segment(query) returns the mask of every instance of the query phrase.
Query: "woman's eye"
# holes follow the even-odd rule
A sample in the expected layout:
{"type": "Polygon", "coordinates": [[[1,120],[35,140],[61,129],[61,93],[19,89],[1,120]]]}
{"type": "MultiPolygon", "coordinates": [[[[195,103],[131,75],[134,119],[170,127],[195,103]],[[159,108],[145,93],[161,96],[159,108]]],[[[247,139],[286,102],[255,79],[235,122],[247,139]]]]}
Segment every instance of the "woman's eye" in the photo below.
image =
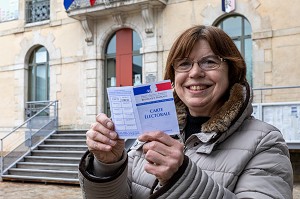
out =
{"type": "Polygon", "coordinates": [[[207,61],[206,59],[204,63],[207,64],[216,64],[218,62],[215,60],[211,59],[207,59],[207,61]]]}
{"type": "Polygon", "coordinates": [[[181,63],[180,62],[179,66],[183,66],[183,67],[191,65],[189,64],[191,63],[186,61],[181,63]]]}

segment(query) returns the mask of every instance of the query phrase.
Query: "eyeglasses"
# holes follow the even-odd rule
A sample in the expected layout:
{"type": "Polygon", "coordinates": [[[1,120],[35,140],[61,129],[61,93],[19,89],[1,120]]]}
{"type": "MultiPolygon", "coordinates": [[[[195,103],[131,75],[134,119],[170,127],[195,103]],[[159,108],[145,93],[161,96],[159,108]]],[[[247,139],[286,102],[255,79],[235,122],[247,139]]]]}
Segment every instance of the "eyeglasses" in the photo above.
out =
{"type": "Polygon", "coordinates": [[[215,69],[219,68],[222,62],[227,61],[224,59],[217,55],[209,55],[207,56],[206,56],[197,61],[192,61],[191,59],[187,58],[183,58],[175,59],[173,66],[174,70],[178,72],[187,72],[191,70],[195,62],[196,63],[197,63],[199,67],[205,71],[215,70],[215,69]]]}

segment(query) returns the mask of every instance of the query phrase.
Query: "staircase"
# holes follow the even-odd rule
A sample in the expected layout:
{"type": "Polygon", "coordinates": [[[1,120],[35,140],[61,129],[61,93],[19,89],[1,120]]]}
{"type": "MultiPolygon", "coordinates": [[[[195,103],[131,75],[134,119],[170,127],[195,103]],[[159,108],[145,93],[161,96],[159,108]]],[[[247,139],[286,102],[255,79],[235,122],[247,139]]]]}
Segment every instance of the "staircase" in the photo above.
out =
{"type": "Polygon", "coordinates": [[[26,156],[13,167],[9,169],[7,173],[1,176],[3,181],[28,181],[56,183],[71,184],[79,184],[78,175],[78,165],[81,157],[87,149],[85,133],[87,131],[81,130],[76,130],[74,131],[57,131],[48,138],[41,144],[36,147],[30,154],[26,156]]]}

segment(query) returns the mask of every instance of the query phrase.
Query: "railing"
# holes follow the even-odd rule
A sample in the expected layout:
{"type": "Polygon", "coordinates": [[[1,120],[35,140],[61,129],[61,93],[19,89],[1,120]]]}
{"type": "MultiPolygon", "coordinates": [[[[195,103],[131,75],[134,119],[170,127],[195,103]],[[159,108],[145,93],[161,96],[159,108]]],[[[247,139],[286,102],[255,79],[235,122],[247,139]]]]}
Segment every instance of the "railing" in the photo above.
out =
{"type": "Polygon", "coordinates": [[[257,88],[253,88],[254,102],[257,103],[261,103],[280,102],[286,102],[299,101],[300,97],[300,86],[280,86],[276,87],[269,87],[257,88]]]}
{"type": "MultiPolygon", "coordinates": [[[[7,135],[0,139],[1,148],[0,165],[1,163],[0,174],[2,175],[17,162],[32,151],[34,148],[42,142],[53,133],[54,133],[58,126],[58,106],[57,101],[41,101],[37,102],[32,102],[26,103],[30,106],[37,105],[41,108],[39,110],[19,126],[15,128],[9,133],[7,135]],[[40,107],[43,103],[44,105],[43,109],[40,107]]],[[[31,111],[32,114],[35,111],[31,111]]]]}
{"type": "Polygon", "coordinates": [[[51,19],[50,18],[50,0],[27,0],[26,3],[26,23],[30,23],[42,21],[51,19]]]}
{"type": "MultiPolygon", "coordinates": [[[[86,0],[74,0],[74,1],[68,10],[73,10],[83,8],[91,7],[90,1],[86,0]]],[[[96,0],[94,4],[94,6],[99,5],[104,5],[108,6],[112,3],[116,2],[120,2],[131,1],[129,0],[96,0]]]]}

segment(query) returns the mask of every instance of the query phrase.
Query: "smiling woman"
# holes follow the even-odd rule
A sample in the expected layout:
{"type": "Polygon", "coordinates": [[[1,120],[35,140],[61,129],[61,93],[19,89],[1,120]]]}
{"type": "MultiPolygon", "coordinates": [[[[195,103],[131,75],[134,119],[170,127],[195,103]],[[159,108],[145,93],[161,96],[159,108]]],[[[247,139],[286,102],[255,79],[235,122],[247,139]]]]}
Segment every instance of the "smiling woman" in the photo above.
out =
{"type": "MultiPolygon", "coordinates": [[[[218,63],[213,66],[218,66],[208,70],[204,70],[201,63],[198,62],[196,67],[192,67],[196,65],[193,63],[189,71],[179,71],[175,69],[175,79],[174,84],[175,90],[178,96],[188,108],[191,115],[194,116],[211,116],[223,105],[224,101],[223,97],[228,90],[229,86],[228,73],[228,66],[226,62],[222,62],[218,59],[215,59],[221,62],[214,61],[218,63]]],[[[216,56],[210,47],[209,43],[205,39],[200,39],[195,43],[189,56],[190,60],[198,60],[204,57],[211,57],[216,56]]]]}
{"type": "MultiPolygon", "coordinates": [[[[246,79],[246,63],[231,38],[221,29],[210,26],[195,26],[184,31],[173,44],[168,57],[164,79],[170,79],[174,87],[174,96],[179,126],[181,131],[179,135],[172,137],[161,131],[147,132],[139,136],[138,141],[129,152],[124,150],[125,145],[124,140],[120,140],[114,130],[114,123],[104,114],[98,115],[95,123],[87,133],[87,143],[89,150],[83,157],[79,167],[81,186],[85,198],[161,198],[165,199],[182,198],[214,198],[218,199],[253,198],[292,198],[293,182],[292,170],[288,148],[279,130],[270,125],[252,117],[252,91],[246,79]]],[[[163,109],[158,109],[152,114],[160,114],[163,109]]]]}

